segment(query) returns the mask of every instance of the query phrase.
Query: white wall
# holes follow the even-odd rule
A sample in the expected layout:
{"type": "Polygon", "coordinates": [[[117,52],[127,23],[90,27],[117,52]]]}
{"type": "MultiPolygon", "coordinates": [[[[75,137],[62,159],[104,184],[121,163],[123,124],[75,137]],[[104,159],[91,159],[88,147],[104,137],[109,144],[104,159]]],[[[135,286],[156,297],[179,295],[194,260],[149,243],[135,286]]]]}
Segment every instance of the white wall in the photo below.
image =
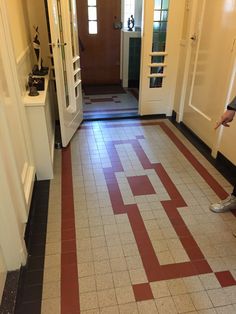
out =
{"type": "MultiPolygon", "coordinates": [[[[29,26],[31,38],[31,42],[33,40],[35,32],[34,31],[34,26],[38,26],[39,28],[39,37],[40,41],[41,53],[43,60],[43,65],[45,66],[49,66],[50,64],[50,60],[48,57],[50,53],[49,47],[48,43],[49,43],[47,27],[46,16],[44,1],[45,0],[38,0],[36,1],[28,0],[26,1],[27,5],[28,16],[29,22],[29,26]]],[[[36,61],[35,54],[34,55],[34,61],[36,61]]]]}
{"type": "Polygon", "coordinates": [[[142,0],[136,0],[135,3],[135,16],[134,14],[135,22],[135,26],[137,27],[141,27],[142,25],[142,0]]]}
{"type": "MultiPolygon", "coordinates": [[[[141,27],[142,25],[142,16],[143,4],[143,0],[135,0],[135,10],[134,14],[135,24],[136,27],[141,27]]],[[[123,29],[127,29],[127,21],[124,20],[124,8],[125,0],[121,0],[121,20],[123,23],[123,29]]]]}
{"type": "Polygon", "coordinates": [[[27,8],[26,4],[26,0],[8,0],[6,1],[8,13],[10,25],[14,50],[16,59],[18,59],[28,46],[30,44],[31,40],[30,31],[28,26],[29,24],[27,8]]]}

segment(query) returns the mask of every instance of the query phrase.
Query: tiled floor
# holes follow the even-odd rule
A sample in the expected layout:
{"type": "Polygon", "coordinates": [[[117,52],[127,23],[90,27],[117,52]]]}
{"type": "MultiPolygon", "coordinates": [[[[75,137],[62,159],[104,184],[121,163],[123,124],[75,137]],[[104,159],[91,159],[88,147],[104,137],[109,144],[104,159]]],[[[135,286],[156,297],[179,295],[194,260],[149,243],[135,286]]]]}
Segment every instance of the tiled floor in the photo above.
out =
{"type": "Polygon", "coordinates": [[[126,93],[118,94],[93,95],[87,96],[89,95],[83,95],[83,107],[84,119],[94,119],[105,118],[134,116],[138,115],[138,101],[133,92],[127,88],[126,93]]]}
{"type": "Polygon", "coordinates": [[[146,313],[172,314],[177,313],[225,314],[236,313],[236,241],[231,232],[236,229],[235,213],[215,214],[208,209],[210,203],[224,197],[231,191],[232,187],[215,169],[184,137],[168,120],[124,120],[109,122],[88,122],[83,124],[73,139],[69,147],[56,153],[55,167],[56,175],[50,186],[49,206],[41,314],[106,313],[146,313]]]}

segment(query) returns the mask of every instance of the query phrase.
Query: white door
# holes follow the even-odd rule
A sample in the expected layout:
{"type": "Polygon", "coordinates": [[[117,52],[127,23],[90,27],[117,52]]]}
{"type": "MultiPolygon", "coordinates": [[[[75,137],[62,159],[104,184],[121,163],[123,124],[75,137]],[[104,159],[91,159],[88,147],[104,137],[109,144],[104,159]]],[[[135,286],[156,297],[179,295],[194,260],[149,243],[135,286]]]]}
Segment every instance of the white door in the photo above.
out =
{"type": "Polygon", "coordinates": [[[236,33],[236,1],[220,0],[215,1],[199,0],[191,0],[191,9],[195,11],[195,21],[189,41],[191,41],[190,50],[191,48],[190,57],[189,76],[187,90],[187,101],[184,108],[183,121],[190,129],[214,151],[214,147],[217,141],[217,134],[214,130],[215,123],[222,113],[226,104],[227,92],[229,85],[229,78],[232,66],[233,49],[236,33]]]}
{"type": "Polygon", "coordinates": [[[77,22],[76,9],[76,0],[62,1],[64,0],[48,0],[48,6],[52,48],[54,64],[58,103],[62,142],[63,147],[67,146],[83,119],[82,99],[81,78],[80,59],[79,55],[77,22]]]}
{"type": "Polygon", "coordinates": [[[150,114],[162,114],[171,115],[173,107],[177,73],[178,61],[180,49],[180,41],[182,32],[185,8],[185,0],[149,0],[144,2],[144,22],[142,36],[141,65],[140,80],[139,114],[143,115],[150,114]]]}
{"type": "Polygon", "coordinates": [[[21,100],[21,94],[17,74],[14,52],[11,37],[6,5],[6,1],[0,0],[0,42],[4,43],[0,48],[0,146],[0,225],[0,296],[5,278],[6,270],[14,270],[25,264],[27,255],[24,239],[25,226],[28,219],[28,211],[30,206],[35,174],[35,169],[32,156],[32,150],[24,107],[21,100]]]}

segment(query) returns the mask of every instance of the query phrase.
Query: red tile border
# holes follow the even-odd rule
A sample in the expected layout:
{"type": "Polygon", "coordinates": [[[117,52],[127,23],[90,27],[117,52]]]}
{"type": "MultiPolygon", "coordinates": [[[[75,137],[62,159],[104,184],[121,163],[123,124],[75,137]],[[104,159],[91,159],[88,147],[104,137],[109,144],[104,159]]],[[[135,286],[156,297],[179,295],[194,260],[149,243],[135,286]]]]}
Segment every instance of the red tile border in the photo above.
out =
{"type": "Polygon", "coordinates": [[[214,179],[206,169],[197,159],[187,148],[173,132],[165,123],[161,122],[160,125],[163,130],[168,136],[180,151],[192,165],[202,177],[214,191],[218,197],[222,199],[227,198],[228,194],[220,185],[217,181],[218,180],[214,179]]]}
{"type": "Polygon", "coordinates": [[[70,146],[62,150],[61,193],[61,263],[61,314],[79,314],[80,312],[79,294],[78,277],[77,261],[76,250],[76,242],[75,221],[74,212],[73,191],[72,174],[71,155],[70,146]]]}
{"type": "Polygon", "coordinates": [[[236,282],[234,278],[230,272],[231,271],[224,271],[220,272],[216,272],[215,274],[218,280],[221,285],[221,287],[226,287],[236,285],[236,282]]]}
{"type": "Polygon", "coordinates": [[[149,284],[150,283],[143,283],[141,284],[136,284],[132,286],[133,288],[134,295],[137,302],[140,301],[149,300],[154,298],[153,295],[151,288],[149,284]]]}

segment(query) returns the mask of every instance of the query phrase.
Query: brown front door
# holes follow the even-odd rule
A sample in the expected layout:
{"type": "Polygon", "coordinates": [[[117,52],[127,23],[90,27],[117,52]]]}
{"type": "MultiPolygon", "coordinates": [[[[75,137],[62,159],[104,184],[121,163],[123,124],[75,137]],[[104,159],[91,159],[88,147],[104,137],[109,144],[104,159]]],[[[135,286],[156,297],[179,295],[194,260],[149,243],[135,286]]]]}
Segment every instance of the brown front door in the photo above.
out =
{"type": "Polygon", "coordinates": [[[89,34],[88,7],[88,0],[77,0],[78,29],[80,45],[81,67],[82,80],[83,84],[90,85],[119,84],[120,82],[120,29],[113,27],[118,25],[121,20],[121,7],[120,0],[99,0],[95,1],[97,10],[97,34],[89,34]]]}

